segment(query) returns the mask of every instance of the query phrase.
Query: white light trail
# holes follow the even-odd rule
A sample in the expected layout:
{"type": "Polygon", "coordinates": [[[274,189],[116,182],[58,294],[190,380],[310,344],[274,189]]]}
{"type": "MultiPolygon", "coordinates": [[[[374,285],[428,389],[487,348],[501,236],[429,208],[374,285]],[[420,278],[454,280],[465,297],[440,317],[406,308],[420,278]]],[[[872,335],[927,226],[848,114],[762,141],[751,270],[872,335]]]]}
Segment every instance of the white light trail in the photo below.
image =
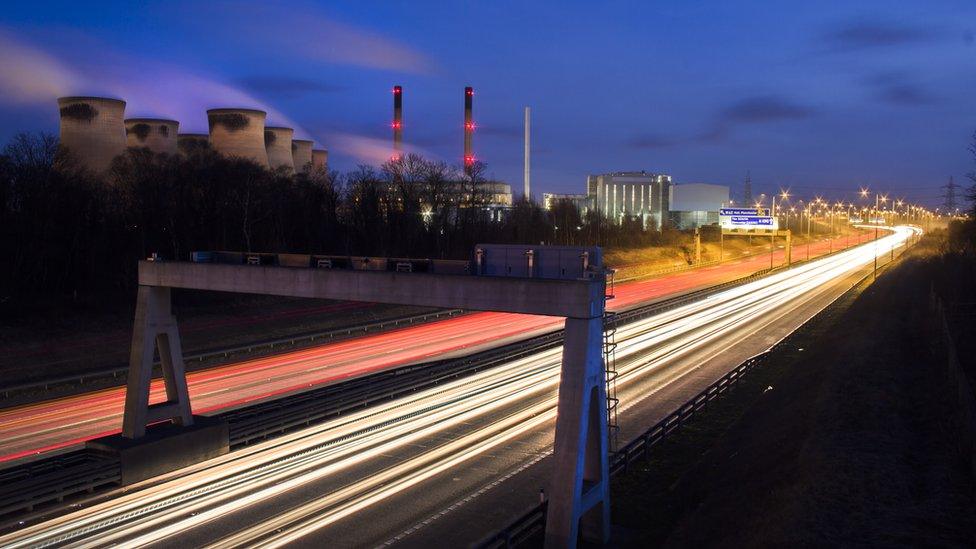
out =
{"type": "MultiPolygon", "coordinates": [[[[53,546],[91,547],[109,544],[143,545],[170,539],[358,465],[405,448],[437,433],[471,423],[464,435],[375,472],[228,537],[214,542],[219,547],[258,544],[271,547],[291,542],[458,465],[498,445],[544,425],[555,417],[555,393],[558,382],[561,347],[518,359],[477,374],[245,448],[174,473],[108,501],[0,537],[0,546],[15,548],[53,546]]],[[[826,283],[850,274],[872,262],[877,248],[901,247],[917,229],[898,227],[874,246],[869,243],[713,295],[706,298],[621,327],[617,330],[618,387],[624,387],[674,363],[686,353],[702,349],[733,331],[753,332],[760,318],[772,319],[790,312],[790,305],[812,299],[826,283]]]]}

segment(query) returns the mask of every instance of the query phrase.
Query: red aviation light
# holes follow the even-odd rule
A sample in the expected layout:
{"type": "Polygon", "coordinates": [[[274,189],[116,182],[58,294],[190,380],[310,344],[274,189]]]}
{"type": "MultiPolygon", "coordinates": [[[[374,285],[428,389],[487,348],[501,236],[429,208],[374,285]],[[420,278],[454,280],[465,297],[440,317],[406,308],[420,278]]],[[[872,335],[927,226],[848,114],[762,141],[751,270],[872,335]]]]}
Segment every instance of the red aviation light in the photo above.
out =
{"type": "Polygon", "coordinates": [[[467,122],[469,123],[465,123],[465,129],[469,131],[473,131],[475,128],[475,124],[472,122],[467,122]]]}
{"type": "Polygon", "coordinates": [[[466,165],[470,165],[474,163],[475,159],[473,155],[467,155],[464,157],[464,161],[466,165]]]}
{"type": "Polygon", "coordinates": [[[391,123],[391,127],[394,129],[400,129],[402,124],[398,121],[395,121],[391,123]]]}
{"type": "Polygon", "coordinates": [[[393,91],[394,94],[401,94],[402,92],[402,87],[400,86],[394,86],[392,91],[393,91]]]}

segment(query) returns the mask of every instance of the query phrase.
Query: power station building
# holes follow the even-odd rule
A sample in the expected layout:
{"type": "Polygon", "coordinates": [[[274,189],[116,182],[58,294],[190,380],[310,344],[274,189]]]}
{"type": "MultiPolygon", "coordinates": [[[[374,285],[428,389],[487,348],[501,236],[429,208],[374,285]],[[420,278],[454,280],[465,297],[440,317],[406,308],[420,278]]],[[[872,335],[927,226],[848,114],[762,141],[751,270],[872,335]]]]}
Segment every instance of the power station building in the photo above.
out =
{"type": "Polygon", "coordinates": [[[312,149],[312,171],[319,170],[328,171],[328,151],[324,149],[312,149]]]}
{"type": "Polygon", "coordinates": [[[571,194],[543,193],[543,208],[547,211],[551,211],[556,204],[561,201],[568,201],[574,205],[580,213],[581,216],[585,216],[592,207],[592,198],[586,194],[571,194]]]}
{"type": "Polygon", "coordinates": [[[294,130],[292,128],[278,127],[266,127],[264,131],[264,140],[270,166],[273,170],[282,168],[286,168],[289,172],[293,172],[295,167],[292,151],[292,146],[294,130]]]}
{"type": "Polygon", "coordinates": [[[115,99],[95,97],[63,97],[58,99],[60,118],[60,144],[83,165],[96,172],[103,172],[109,169],[114,158],[124,152],[127,145],[124,121],[125,101],[115,99]]]}
{"type": "Polygon", "coordinates": [[[668,220],[670,197],[671,177],[667,175],[650,173],[644,171],[634,172],[614,172],[606,174],[587,176],[587,195],[591,201],[592,208],[614,223],[620,224],[629,219],[640,221],[645,229],[662,230],[668,220]]]}
{"type": "Polygon", "coordinates": [[[719,210],[730,205],[730,190],[728,186],[699,183],[691,183],[689,184],[679,184],[671,186],[670,207],[671,222],[679,229],[690,229],[719,223],[719,210]]]}
{"type": "Polygon", "coordinates": [[[266,112],[252,109],[224,109],[211,109],[207,111],[210,133],[210,144],[217,151],[227,156],[249,159],[266,168],[270,167],[265,142],[265,128],[266,112]]]}
{"type": "Polygon", "coordinates": [[[309,140],[292,140],[292,153],[294,164],[294,168],[296,172],[307,172],[310,170],[313,158],[312,150],[313,146],[313,142],[309,140]]]}
{"type": "Polygon", "coordinates": [[[147,148],[154,153],[176,154],[178,150],[178,136],[179,122],[174,120],[147,118],[125,119],[125,130],[128,147],[141,148],[147,148]]]}

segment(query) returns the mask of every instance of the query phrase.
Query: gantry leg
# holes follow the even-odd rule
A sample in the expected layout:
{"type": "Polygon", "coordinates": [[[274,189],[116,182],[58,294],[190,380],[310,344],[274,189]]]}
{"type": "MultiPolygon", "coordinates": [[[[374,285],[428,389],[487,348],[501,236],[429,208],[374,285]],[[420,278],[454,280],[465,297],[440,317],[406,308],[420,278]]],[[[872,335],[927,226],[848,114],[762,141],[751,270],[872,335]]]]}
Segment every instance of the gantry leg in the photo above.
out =
{"type": "Polygon", "coordinates": [[[123,425],[123,436],[132,440],[144,436],[147,424],[170,419],[175,423],[186,426],[193,424],[177,322],[171,311],[170,289],[162,287],[139,286],[129,366],[123,425]],[[149,396],[155,350],[158,346],[167,398],[166,402],[149,405],[149,396]]]}
{"type": "Polygon", "coordinates": [[[603,318],[581,319],[567,318],[566,322],[555,436],[553,481],[551,486],[546,528],[546,548],[575,548],[579,533],[586,539],[604,543],[609,539],[609,478],[606,384],[602,353],[603,318]]]}

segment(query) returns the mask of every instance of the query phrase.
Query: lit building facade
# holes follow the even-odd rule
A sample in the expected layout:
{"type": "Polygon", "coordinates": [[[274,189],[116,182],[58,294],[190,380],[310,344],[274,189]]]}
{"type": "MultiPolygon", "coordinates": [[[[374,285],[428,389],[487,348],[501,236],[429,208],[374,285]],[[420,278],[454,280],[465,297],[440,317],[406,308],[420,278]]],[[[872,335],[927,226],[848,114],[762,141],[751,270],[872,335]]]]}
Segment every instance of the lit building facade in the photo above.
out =
{"type": "Polygon", "coordinates": [[[668,219],[670,198],[671,176],[641,171],[637,172],[616,172],[605,174],[587,176],[587,195],[591,201],[593,208],[614,223],[621,223],[626,219],[639,219],[646,229],[662,230],[668,219]]]}
{"type": "Polygon", "coordinates": [[[585,216],[592,206],[592,202],[591,197],[585,194],[569,194],[543,193],[543,208],[548,211],[551,211],[555,204],[561,201],[570,201],[579,211],[581,216],[585,216]]]}

